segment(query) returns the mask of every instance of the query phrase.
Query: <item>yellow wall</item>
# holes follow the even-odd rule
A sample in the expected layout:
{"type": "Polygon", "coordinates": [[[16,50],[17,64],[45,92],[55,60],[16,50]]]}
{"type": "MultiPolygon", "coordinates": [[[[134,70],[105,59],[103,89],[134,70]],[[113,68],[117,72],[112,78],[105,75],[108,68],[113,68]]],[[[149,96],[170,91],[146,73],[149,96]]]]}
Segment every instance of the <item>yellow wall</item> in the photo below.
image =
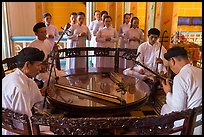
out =
{"type": "Polygon", "coordinates": [[[108,3],[106,2],[96,2],[96,10],[100,10],[101,11],[105,10],[108,11],[108,3]]]}
{"type": "MultiPolygon", "coordinates": [[[[202,2],[178,2],[178,16],[189,16],[202,17],[202,2]]],[[[202,31],[202,26],[189,26],[185,25],[183,26],[178,26],[177,28],[178,32],[181,28],[182,30],[183,31],[191,31],[193,32],[198,31],[202,31]]]]}
{"type": "Polygon", "coordinates": [[[52,17],[53,17],[52,20],[52,24],[56,26],[60,32],[61,31],[62,31],[61,27],[64,27],[69,21],[70,23],[69,14],[72,12],[79,12],[81,11],[85,13],[86,15],[86,7],[84,3],[82,2],[44,2],[44,12],[47,12],[51,13],[52,17]]]}
{"type": "MultiPolygon", "coordinates": [[[[69,18],[69,14],[74,11],[77,12],[82,11],[86,13],[86,7],[84,3],[84,2],[36,2],[37,3],[39,3],[37,8],[38,10],[36,17],[36,20],[39,21],[42,16],[41,12],[39,11],[40,5],[42,3],[42,13],[49,12],[53,15],[52,23],[59,29],[57,30],[62,31],[61,28],[62,27],[69,22],[70,22],[69,18]]],[[[178,7],[178,16],[202,16],[202,2],[177,2],[178,7]]],[[[139,26],[141,29],[145,29],[145,24],[146,6],[147,2],[131,2],[130,7],[132,7],[133,8],[129,10],[132,12],[139,18],[140,22],[139,26]]],[[[202,26],[177,26],[177,30],[180,30],[180,28],[184,31],[202,31],[202,26]]],[[[96,2],[96,9],[101,11],[104,10],[109,10],[108,7],[109,9],[110,2],[96,2]]],[[[116,6],[117,10],[117,12],[120,12],[119,10],[120,10],[122,15],[124,10],[120,9],[125,6],[121,6],[122,4],[117,3],[122,7],[120,7],[116,6]]],[[[117,29],[119,25],[119,23],[123,20],[123,16],[122,17],[122,18],[120,17],[119,22],[115,23],[113,22],[114,26],[115,24],[117,29]]],[[[121,15],[117,13],[116,17],[120,16],[121,16],[121,15]]]]}
{"type": "Polygon", "coordinates": [[[136,15],[139,19],[140,23],[139,21],[139,28],[143,29],[144,31],[145,27],[145,21],[146,7],[146,2],[137,2],[137,15],[136,15]]]}

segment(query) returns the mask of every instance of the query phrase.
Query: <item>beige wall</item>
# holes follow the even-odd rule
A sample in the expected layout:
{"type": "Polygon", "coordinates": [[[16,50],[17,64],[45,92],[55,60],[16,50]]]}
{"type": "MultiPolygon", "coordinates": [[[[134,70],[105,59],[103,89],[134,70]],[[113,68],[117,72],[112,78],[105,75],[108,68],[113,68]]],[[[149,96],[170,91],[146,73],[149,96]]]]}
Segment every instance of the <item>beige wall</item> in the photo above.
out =
{"type": "Polygon", "coordinates": [[[35,3],[36,2],[7,2],[8,4],[8,17],[10,29],[10,32],[11,36],[33,36],[34,34],[32,30],[33,27],[36,22],[35,3]]]}

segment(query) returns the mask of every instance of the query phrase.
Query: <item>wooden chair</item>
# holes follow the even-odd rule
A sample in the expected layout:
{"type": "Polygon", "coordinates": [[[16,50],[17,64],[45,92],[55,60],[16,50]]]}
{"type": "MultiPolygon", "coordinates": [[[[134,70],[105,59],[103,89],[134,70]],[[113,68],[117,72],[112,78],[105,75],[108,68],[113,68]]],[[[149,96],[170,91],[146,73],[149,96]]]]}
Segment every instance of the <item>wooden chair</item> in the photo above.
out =
{"type": "Polygon", "coordinates": [[[17,113],[9,109],[2,108],[2,128],[14,133],[22,135],[30,135],[32,134],[31,129],[31,128],[28,116],[25,114],[23,114],[17,113]],[[20,129],[13,124],[14,122],[16,123],[23,124],[23,129],[20,129]]]}
{"type": "Polygon", "coordinates": [[[193,110],[191,112],[191,114],[189,118],[189,121],[188,126],[189,124],[187,131],[186,130],[187,134],[193,135],[194,129],[199,126],[202,125],[202,116],[201,119],[197,120],[196,121],[197,115],[198,117],[201,113],[202,115],[202,106],[200,106],[193,108],[193,110]]]}
{"type": "Polygon", "coordinates": [[[6,72],[14,69],[18,67],[17,66],[16,56],[13,57],[4,59],[3,61],[2,59],[2,80],[3,78],[4,77],[6,72]],[[4,65],[8,68],[4,70],[3,64],[4,65]]]}
{"type": "Polygon", "coordinates": [[[33,130],[35,135],[39,135],[40,134],[39,125],[45,125],[50,126],[50,132],[51,130],[54,134],[61,135],[116,135],[168,135],[174,133],[181,132],[182,136],[183,135],[191,134],[186,131],[189,129],[189,117],[192,113],[191,109],[179,112],[173,112],[169,114],[163,115],[155,115],[139,117],[114,117],[80,118],[57,118],[37,116],[33,116],[31,117],[33,130]],[[184,119],[184,122],[182,126],[176,127],[174,126],[174,122],[178,120],[181,120],[184,119]]]}

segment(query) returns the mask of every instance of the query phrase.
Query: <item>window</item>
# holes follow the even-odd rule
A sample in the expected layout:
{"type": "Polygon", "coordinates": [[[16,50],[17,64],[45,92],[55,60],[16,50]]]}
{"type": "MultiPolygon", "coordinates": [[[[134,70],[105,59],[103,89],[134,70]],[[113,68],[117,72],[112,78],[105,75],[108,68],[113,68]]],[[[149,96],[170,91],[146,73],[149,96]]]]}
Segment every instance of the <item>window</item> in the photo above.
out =
{"type": "Polygon", "coordinates": [[[178,25],[191,25],[189,26],[194,25],[200,25],[201,27],[202,23],[202,17],[183,17],[179,16],[178,19],[178,25]]]}

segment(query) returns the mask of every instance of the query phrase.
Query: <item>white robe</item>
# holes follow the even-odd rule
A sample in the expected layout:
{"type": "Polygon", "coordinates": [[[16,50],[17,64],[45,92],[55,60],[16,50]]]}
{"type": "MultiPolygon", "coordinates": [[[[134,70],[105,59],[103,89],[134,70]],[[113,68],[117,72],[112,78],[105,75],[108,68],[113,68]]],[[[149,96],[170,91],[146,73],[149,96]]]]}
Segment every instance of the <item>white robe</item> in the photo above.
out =
{"type": "Polygon", "coordinates": [[[42,41],[38,39],[37,39],[33,41],[27,46],[29,47],[33,47],[38,48],[38,49],[43,51],[45,55],[44,60],[45,60],[50,52],[51,52],[54,45],[52,45],[48,39],[46,39],[43,41],[42,41]]]}
{"type": "MultiPolygon", "coordinates": [[[[141,53],[136,60],[140,62],[142,64],[155,72],[156,72],[156,65],[155,61],[159,54],[160,43],[156,42],[153,46],[149,44],[148,40],[147,42],[142,43],[138,48],[138,51],[136,51],[141,53]]],[[[142,79],[146,76],[151,76],[155,74],[153,74],[139,65],[137,65],[132,69],[134,70],[130,70],[130,68],[128,68],[122,72],[126,75],[129,75],[134,76],[140,79],[142,79]],[[144,69],[145,74],[143,75],[138,73],[138,72],[140,69],[144,69]]],[[[159,72],[164,71],[165,74],[167,71],[165,67],[166,66],[168,65],[168,61],[164,59],[164,53],[166,53],[167,52],[165,48],[162,46],[160,57],[163,61],[164,63],[163,65],[161,64],[158,65],[158,70],[159,72]]]]}
{"type": "MultiPolygon", "coordinates": [[[[189,63],[182,68],[178,74],[174,77],[172,93],[168,92],[166,96],[166,104],[162,106],[161,113],[161,115],[168,114],[166,113],[170,113],[173,111],[179,111],[188,109],[200,106],[201,104],[202,106],[202,70],[200,69],[190,65],[189,63]]],[[[202,134],[202,126],[198,126],[194,131],[194,134],[202,134]]],[[[174,124],[176,125],[180,125],[182,121],[178,121],[174,124]]],[[[198,119],[202,117],[202,115],[200,115],[196,118],[198,119]]]]}
{"type": "MultiPolygon", "coordinates": [[[[96,35],[94,35],[93,31],[94,31],[97,25],[97,24],[101,22],[101,20],[95,20],[91,22],[88,27],[89,27],[89,28],[91,35],[90,47],[97,47],[96,39],[96,35]]],[[[96,67],[96,57],[92,57],[91,59],[93,64],[93,67],[96,67]]],[[[92,52],[91,54],[93,54],[92,52]]]]}
{"type": "MultiPolygon", "coordinates": [[[[29,119],[32,115],[31,108],[32,108],[34,104],[44,100],[38,88],[36,83],[30,78],[28,78],[22,71],[17,68],[14,72],[9,74],[2,79],[2,106],[3,108],[7,108],[12,110],[15,112],[28,115],[29,119]]],[[[2,134],[6,134],[4,135],[10,134],[14,134],[10,132],[2,129],[2,134]]],[[[22,128],[22,125],[18,125],[20,124],[16,125],[20,128],[22,128]]]]}
{"type": "Polygon", "coordinates": [[[46,29],[47,35],[52,35],[55,37],[53,38],[47,38],[53,46],[54,44],[55,43],[53,42],[58,41],[59,37],[59,33],[57,27],[51,24],[48,26],[46,24],[46,29]]]}
{"type": "MultiPolygon", "coordinates": [[[[117,47],[115,45],[117,41],[118,43],[119,36],[118,38],[118,34],[115,28],[111,27],[107,28],[107,27],[102,28],[104,29],[99,30],[98,34],[97,32],[96,41],[99,42],[100,42],[100,47],[113,48],[117,47]],[[106,37],[110,37],[112,39],[109,41],[105,41],[106,37]]],[[[99,67],[105,67],[105,68],[107,67],[114,68],[114,58],[112,57],[97,57],[97,59],[96,66],[99,67]]]]}
{"type": "MultiPolygon", "coordinates": [[[[72,25],[69,30],[71,31],[68,34],[70,35],[66,38],[71,39],[70,47],[72,48],[85,47],[86,47],[86,40],[91,40],[91,34],[87,26],[82,24],[81,26],[78,24],[74,25],[72,25]],[[77,35],[83,32],[87,33],[86,34],[86,36],[82,36],[80,37],[77,35]]],[[[84,57],[81,57],[77,58],[71,58],[70,61],[70,69],[81,68],[86,68],[86,58],[84,57]]]]}
{"type": "MultiPolygon", "coordinates": [[[[130,24],[129,23],[127,24],[125,23],[121,25],[119,29],[119,37],[120,37],[119,41],[120,43],[119,48],[126,48],[127,47],[125,42],[124,41],[124,37],[126,34],[126,33],[130,28],[130,24]]],[[[120,58],[119,63],[119,68],[125,68],[126,64],[126,63],[125,59],[120,58]]]]}
{"type": "MultiPolygon", "coordinates": [[[[35,78],[39,80],[42,80],[44,83],[44,87],[46,87],[48,83],[50,72],[46,71],[48,72],[40,73],[35,77],[35,78]]],[[[56,71],[56,76],[60,77],[65,76],[66,76],[66,73],[64,71],[56,69],[57,68],[53,68],[52,71],[51,76],[50,83],[54,82],[55,78],[55,72],[53,71],[56,71]]]]}
{"type": "MultiPolygon", "coordinates": [[[[67,27],[67,31],[64,32],[66,32],[64,36],[62,37],[66,39],[67,39],[67,47],[65,48],[73,48],[71,42],[72,44],[72,40],[70,36],[68,35],[71,35],[69,31],[70,31],[71,26],[75,25],[77,24],[73,24],[69,23],[72,25],[68,28],[67,27]],[[69,38],[68,39],[68,37],[69,37],[69,38]]],[[[66,58],[66,65],[65,69],[68,70],[66,69],[70,69],[71,58],[66,58]]],[[[65,25],[64,29],[66,29],[67,25],[65,25]]]]}
{"type": "MultiPolygon", "coordinates": [[[[96,26],[93,30],[93,35],[96,36],[99,30],[103,29],[104,27],[103,21],[99,21],[96,25],[96,26]]],[[[100,47],[99,43],[100,45],[100,43],[96,41],[96,47],[100,47]]]]}
{"type": "MultiPolygon", "coordinates": [[[[126,33],[126,35],[124,37],[124,42],[126,43],[125,47],[126,46],[125,48],[134,49],[138,49],[139,45],[144,42],[144,37],[143,33],[141,29],[137,28],[133,29],[135,28],[130,28],[126,33]],[[133,38],[134,37],[135,37],[139,39],[141,41],[131,41],[129,40],[133,38]]],[[[131,67],[135,64],[131,61],[129,59],[128,61],[127,59],[125,63],[126,68],[131,67]]]]}

